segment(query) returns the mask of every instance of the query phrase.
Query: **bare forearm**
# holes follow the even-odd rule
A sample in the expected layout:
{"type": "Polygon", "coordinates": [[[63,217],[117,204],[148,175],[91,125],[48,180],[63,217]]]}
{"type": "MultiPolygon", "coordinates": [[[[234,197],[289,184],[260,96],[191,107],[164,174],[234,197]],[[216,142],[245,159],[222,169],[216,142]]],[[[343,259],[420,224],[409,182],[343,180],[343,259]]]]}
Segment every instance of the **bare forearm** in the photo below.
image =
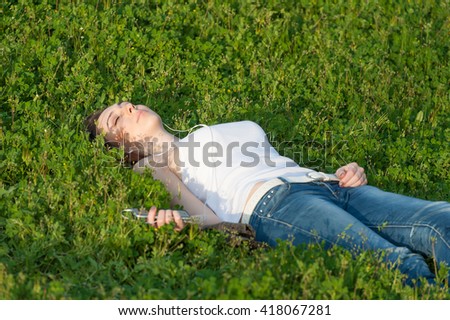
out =
{"type": "MultiPolygon", "coordinates": [[[[172,195],[172,200],[171,205],[181,205],[192,217],[198,217],[199,224],[204,225],[210,225],[222,222],[213,211],[205,204],[197,198],[169,168],[165,167],[163,168],[152,168],[152,174],[154,178],[161,181],[172,195]]],[[[135,171],[139,172],[143,170],[141,166],[135,169],[135,171]]]]}
{"type": "Polygon", "coordinates": [[[210,225],[215,224],[221,222],[221,221],[213,211],[205,204],[196,198],[189,200],[190,196],[184,192],[179,196],[175,196],[172,201],[172,205],[180,205],[193,217],[198,218],[194,220],[196,220],[199,224],[204,225],[210,225]]]}

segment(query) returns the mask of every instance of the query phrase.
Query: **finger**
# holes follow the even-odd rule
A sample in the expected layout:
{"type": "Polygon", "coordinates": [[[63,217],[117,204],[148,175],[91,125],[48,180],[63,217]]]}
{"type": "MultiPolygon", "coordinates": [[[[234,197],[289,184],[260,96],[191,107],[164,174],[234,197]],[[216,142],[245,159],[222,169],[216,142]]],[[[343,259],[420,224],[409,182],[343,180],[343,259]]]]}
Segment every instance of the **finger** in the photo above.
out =
{"type": "Polygon", "coordinates": [[[158,213],[156,223],[157,223],[157,227],[160,227],[164,225],[165,224],[165,220],[166,210],[159,210],[158,213]]]}
{"type": "Polygon", "coordinates": [[[362,177],[357,173],[348,181],[343,185],[346,187],[354,187],[360,185],[360,184],[362,177]]]}
{"type": "Polygon", "coordinates": [[[165,224],[170,224],[173,220],[174,222],[173,212],[172,210],[165,210],[165,224]]]}
{"type": "Polygon", "coordinates": [[[185,227],[185,224],[181,217],[181,216],[178,211],[174,210],[173,213],[173,217],[176,225],[175,230],[179,231],[185,227]]]}
{"type": "Polygon", "coordinates": [[[354,187],[362,185],[367,184],[367,181],[365,173],[363,168],[359,167],[357,171],[353,177],[348,181],[346,182],[344,186],[349,187],[354,187]]]}
{"type": "Polygon", "coordinates": [[[147,223],[153,225],[155,225],[155,217],[157,212],[157,208],[154,206],[152,206],[149,211],[147,217],[147,223]]]}
{"type": "Polygon", "coordinates": [[[351,163],[344,167],[345,169],[345,174],[342,178],[341,176],[340,183],[342,185],[348,185],[349,181],[354,177],[357,172],[358,167],[354,164],[356,163],[351,163]]]}
{"type": "Polygon", "coordinates": [[[336,176],[340,179],[342,179],[345,175],[347,171],[346,166],[339,168],[335,173],[336,176]]]}
{"type": "Polygon", "coordinates": [[[367,185],[368,184],[368,180],[366,175],[364,172],[363,177],[361,184],[362,185],[367,185]]]}

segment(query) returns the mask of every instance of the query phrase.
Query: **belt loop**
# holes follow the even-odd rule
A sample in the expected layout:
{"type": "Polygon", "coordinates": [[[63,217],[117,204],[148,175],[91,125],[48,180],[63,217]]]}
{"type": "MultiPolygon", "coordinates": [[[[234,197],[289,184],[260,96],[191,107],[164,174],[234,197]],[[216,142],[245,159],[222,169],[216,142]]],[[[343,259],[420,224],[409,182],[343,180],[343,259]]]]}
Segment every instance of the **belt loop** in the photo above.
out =
{"type": "Polygon", "coordinates": [[[284,177],[279,176],[278,179],[280,179],[280,180],[284,182],[282,183],[289,184],[289,180],[288,182],[284,177]]]}
{"type": "Polygon", "coordinates": [[[291,184],[288,180],[283,177],[279,176],[278,179],[282,181],[284,183],[288,190],[290,190],[291,186],[291,184]]]}

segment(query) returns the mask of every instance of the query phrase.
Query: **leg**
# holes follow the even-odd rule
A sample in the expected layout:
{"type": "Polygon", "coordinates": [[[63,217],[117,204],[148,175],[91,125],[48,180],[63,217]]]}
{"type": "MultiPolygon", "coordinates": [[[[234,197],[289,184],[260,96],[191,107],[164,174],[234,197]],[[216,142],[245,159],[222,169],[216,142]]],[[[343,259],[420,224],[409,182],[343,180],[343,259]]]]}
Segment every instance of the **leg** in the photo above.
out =
{"type": "Polygon", "coordinates": [[[268,192],[257,205],[251,217],[250,222],[256,232],[257,240],[264,241],[274,246],[277,239],[290,239],[295,244],[320,242],[324,241],[329,245],[336,244],[354,252],[362,250],[384,250],[387,254],[387,259],[393,263],[400,261],[399,269],[411,278],[424,277],[430,279],[434,278],[422,256],[412,252],[407,247],[399,247],[391,243],[366,226],[339,206],[339,195],[327,184],[292,184],[286,183],[268,192]]]}
{"type": "Polygon", "coordinates": [[[341,196],[347,207],[345,209],[360,221],[393,243],[404,246],[434,258],[439,262],[446,262],[450,267],[450,202],[433,202],[382,191],[369,185],[355,188],[340,188],[341,196]]]}

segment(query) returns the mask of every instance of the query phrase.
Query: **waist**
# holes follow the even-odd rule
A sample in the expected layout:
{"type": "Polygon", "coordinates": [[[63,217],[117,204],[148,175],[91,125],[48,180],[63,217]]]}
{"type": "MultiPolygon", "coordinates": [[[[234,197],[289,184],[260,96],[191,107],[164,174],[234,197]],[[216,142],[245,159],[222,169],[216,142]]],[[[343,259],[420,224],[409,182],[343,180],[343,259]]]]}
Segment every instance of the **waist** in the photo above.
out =
{"type": "Polygon", "coordinates": [[[325,182],[330,181],[339,181],[339,178],[333,174],[326,174],[321,172],[317,172],[313,171],[305,175],[299,176],[287,177],[283,177],[283,180],[279,178],[269,179],[271,180],[257,182],[252,188],[247,199],[240,222],[245,224],[249,224],[250,217],[259,201],[264,195],[272,189],[282,184],[286,181],[290,183],[305,183],[323,181],[325,182]]]}

